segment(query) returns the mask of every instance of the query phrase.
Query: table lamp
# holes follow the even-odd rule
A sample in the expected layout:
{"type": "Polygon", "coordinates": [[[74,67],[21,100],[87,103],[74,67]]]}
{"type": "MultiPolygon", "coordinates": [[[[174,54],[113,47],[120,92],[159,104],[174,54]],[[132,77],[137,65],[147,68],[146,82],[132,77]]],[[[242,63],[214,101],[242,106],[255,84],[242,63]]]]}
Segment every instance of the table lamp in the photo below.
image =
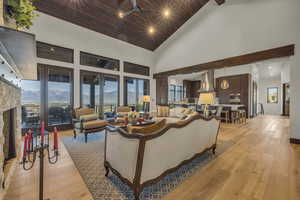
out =
{"type": "Polygon", "coordinates": [[[214,93],[210,92],[206,92],[204,93],[200,93],[198,103],[200,105],[205,105],[204,110],[204,115],[207,116],[209,115],[208,108],[207,110],[208,105],[213,104],[214,104],[214,93]]]}
{"type": "Polygon", "coordinates": [[[143,102],[144,106],[143,104],[144,110],[143,108],[144,112],[148,112],[148,109],[150,106],[149,107],[151,100],[150,96],[143,96],[143,102]]]}

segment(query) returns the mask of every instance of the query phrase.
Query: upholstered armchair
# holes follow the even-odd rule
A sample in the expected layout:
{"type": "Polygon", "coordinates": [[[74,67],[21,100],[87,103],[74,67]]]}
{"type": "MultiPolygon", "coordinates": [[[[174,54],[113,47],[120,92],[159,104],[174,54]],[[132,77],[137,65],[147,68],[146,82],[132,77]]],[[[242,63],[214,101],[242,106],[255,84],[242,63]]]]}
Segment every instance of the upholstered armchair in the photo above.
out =
{"type": "Polygon", "coordinates": [[[90,108],[76,108],[78,109],[74,109],[73,116],[74,134],[74,138],[76,138],[78,132],[79,133],[84,133],[85,135],[85,142],[87,142],[87,135],[90,133],[95,133],[104,130],[108,123],[106,120],[102,120],[98,119],[98,115],[95,111],[94,109],[90,108]]]}

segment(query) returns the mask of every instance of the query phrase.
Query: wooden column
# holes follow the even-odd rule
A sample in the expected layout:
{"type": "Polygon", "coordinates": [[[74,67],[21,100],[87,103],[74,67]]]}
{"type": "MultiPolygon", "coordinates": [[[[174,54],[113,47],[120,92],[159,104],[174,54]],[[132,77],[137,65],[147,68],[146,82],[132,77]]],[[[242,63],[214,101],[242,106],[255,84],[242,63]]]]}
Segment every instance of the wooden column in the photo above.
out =
{"type": "Polygon", "coordinates": [[[168,104],[168,78],[167,76],[164,76],[156,78],[156,94],[157,104],[160,105],[164,105],[168,104]]]}

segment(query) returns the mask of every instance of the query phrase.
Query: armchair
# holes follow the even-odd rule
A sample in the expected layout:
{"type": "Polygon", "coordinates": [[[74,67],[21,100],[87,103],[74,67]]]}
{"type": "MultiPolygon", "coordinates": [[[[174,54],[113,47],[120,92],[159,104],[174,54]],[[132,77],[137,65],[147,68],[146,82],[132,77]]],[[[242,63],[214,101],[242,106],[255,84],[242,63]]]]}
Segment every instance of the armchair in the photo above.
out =
{"type": "Polygon", "coordinates": [[[106,126],[109,123],[105,120],[102,120],[98,119],[98,115],[95,113],[94,109],[90,108],[76,108],[78,109],[74,109],[73,116],[74,136],[75,139],[77,135],[77,133],[84,133],[85,135],[85,141],[87,144],[87,138],[88,134],[93,133],[95,133],[104,130],[106,126]]]}

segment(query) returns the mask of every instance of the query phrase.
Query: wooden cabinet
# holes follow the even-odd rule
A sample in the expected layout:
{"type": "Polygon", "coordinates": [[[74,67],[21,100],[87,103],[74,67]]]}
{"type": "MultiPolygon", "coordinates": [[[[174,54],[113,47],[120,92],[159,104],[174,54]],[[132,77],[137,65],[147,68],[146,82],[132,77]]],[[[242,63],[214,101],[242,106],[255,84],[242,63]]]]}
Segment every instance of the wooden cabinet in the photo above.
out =
{"type": "Polygon", "coordinates": [[[243,75],[238,75],[222,77],[216,79],[216,87],[215,85],[216,91],[216,95],[219,99],[219,103],[222,104],[229,104],[230,102],[230,98],[231,94],[236,94],[240,93],[241,104],[245,105],[246,107],[247,115],[249,118],[250,104],[249,98],[250,96],[250,89],[251,75],[249,74],[241,74],[243,75]],[[229,84],[229,88],[225,89],[221,89],[221,84],[223,80],[227,80],[229,84]]]}

